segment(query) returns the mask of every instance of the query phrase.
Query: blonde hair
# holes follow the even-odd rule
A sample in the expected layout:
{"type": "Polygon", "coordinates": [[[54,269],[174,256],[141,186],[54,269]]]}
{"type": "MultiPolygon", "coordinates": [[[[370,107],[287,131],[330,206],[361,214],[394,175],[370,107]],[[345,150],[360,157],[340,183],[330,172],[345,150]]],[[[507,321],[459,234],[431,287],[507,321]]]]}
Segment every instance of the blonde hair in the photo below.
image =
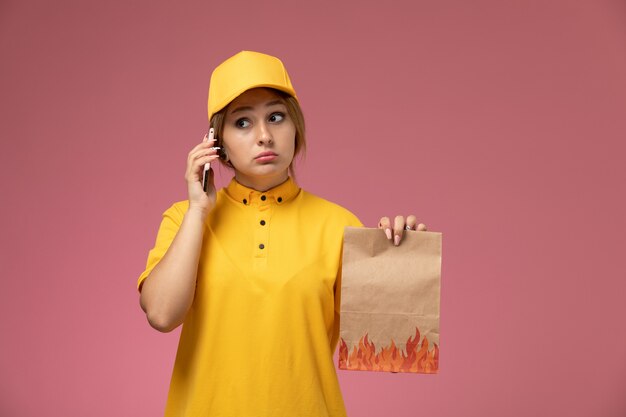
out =
{"type": "MultiPolygon", "coordinates": [[[[284,92],[275,89],[267,88],[278,95],[285,104],[289,116],[293,122],[296,128],[294,156],[289,166],[290,175],[295,178],[294,159],[300,154],[304,156],[306,149],[305,122],[303,113],[297,100],[292,96],[284,92]]],[[[215,136],[217,139],[215,146],[223,147],[223,136],[222,134],[224,129],[225,115],[229,106],[227,106],[215,114],[211,118],[210,124],[214,129],[215,136]]],[[[220,159],[220,161],[230,168],[234,168],[231,163],[220,159]]]]}

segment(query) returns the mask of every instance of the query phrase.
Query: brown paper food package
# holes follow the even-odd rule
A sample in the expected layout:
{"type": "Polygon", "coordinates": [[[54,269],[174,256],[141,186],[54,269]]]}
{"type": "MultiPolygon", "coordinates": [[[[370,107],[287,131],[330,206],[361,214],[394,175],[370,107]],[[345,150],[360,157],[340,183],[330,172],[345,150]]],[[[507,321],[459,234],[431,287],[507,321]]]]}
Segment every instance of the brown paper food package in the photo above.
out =
{"type": "Polygon", "coordinates": [[[387,238],[383,230],[378,229],[346,227],[344,234],[340,310],[339,369],[392,372],[427,373],[437,373],[439,362],[439,323],[442,233],[426,231],[405,231],[401,244],[396,247],[387,238]]]}

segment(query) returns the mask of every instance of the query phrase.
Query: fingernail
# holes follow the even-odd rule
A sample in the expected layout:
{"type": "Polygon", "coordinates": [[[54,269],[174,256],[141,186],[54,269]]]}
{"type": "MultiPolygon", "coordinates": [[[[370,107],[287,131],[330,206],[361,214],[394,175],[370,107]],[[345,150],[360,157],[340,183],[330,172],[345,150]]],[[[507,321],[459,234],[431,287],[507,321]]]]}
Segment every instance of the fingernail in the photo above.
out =
{"type": "Polygon", "coordinates": [[[385,232],[388,239],[391,240],[392,238],[392,233],[390,229],[385,229],[385,232]]]}
{"type": "Polygon", "coordinates": [[[394,238],[394,242],[395,246],[398,246],[400,242],[400,236],[398,235],[397,234],[394,238]]]}

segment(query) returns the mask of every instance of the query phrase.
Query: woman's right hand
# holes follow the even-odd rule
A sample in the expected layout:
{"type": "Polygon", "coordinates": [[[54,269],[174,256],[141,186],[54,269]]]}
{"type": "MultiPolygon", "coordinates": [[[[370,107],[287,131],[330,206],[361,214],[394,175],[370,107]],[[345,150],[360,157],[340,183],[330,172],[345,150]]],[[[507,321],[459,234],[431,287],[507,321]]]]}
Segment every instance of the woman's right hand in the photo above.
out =
{"type": "Polygon", "coordinates": [[[210,149],[214,146],[215,140],[208,141],[208,134],[205,134],[203,141],[192,149],[188,154],[187,167],[185,177],[188,186],[189,200],[189,209],[198,209],[206,215],[213,209],[216,203],[216,191],[214,183],[214,175],[212,167],[209,171],[208,182],[208,191],[204,192],[202,184],[205,163],[213,163],[219,158],[217,149],[210,149]]]}

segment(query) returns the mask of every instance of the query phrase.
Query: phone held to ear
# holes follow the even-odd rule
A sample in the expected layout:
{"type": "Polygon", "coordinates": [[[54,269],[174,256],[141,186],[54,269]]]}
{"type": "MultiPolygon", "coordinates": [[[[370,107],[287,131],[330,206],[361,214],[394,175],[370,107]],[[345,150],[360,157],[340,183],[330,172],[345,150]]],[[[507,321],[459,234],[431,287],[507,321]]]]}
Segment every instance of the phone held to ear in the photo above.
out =
{"type": "MultiPolygon", "coordinates": [[[[206,193],[208,190],[209,175],[210,167],[210,163],[205,163],[203,173],[203,178],[202,183],[203,189],[206,193]]],[[[210,148],[211,149],[217,150],[218,157],[223,160],[226,160],[226,155],[220,146],[215,146],[210,148]]],[[[207,142],[213,141],[214,137],[214,129],[210,128],[207,138],[207,142]]]]}
{"type": "MultiPolygon", "coordinates": [[[[210,163],[205,163],[203,173],[203,179],[202,183],[203,189],[205,193],[208,192],[209,182],[210,167],[210,163]]],[[[213,141],[214,137],[214,129],[210,128],[208,133],[207,142],[209,142],[213,141]]],[[[213,147],[210,149],[216,149],[219,151],[220,147],[213,147]]]]}

